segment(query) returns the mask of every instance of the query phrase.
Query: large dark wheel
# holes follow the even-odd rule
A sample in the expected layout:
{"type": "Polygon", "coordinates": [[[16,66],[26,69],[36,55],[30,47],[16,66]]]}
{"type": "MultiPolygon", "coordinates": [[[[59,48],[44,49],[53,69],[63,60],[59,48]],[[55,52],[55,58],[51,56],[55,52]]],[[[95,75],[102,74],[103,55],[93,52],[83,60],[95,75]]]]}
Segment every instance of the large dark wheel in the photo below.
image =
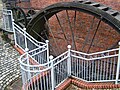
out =
{"type": "Polygon", "coordinates": [[[45,8],[37,14],[33,18],[29,23],[27,27],[27,32],[33,36],[35,38],[40,41],[45,41],[47,38],[50,42],[50,53],[56,56],[67,50],[67,46],[68,44],[72,45],[72,49],[73,49],[84,52],[89,53],[103,50],[110,49],[117,47],[117,44],[120,39],[120,34],[119,36],[120,30],[120,14],[118,11],[112,10],[112,9],[108,7],[95,2],[87,1],[74,1],[72,2],[63,2],[54,4],[49,6],[45,8]]]}

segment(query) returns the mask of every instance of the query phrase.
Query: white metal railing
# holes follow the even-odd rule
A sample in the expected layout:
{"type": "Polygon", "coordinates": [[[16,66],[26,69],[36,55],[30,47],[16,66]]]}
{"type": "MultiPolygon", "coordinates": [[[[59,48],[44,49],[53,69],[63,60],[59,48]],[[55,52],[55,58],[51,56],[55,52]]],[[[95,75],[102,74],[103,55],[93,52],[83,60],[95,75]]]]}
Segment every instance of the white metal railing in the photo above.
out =
{"type": "Polygon", "coordinates": [[[29,90],[27,89],[32,90],[54,90],[55,86],[56,87],[63,81],[68,77],[68,72],[67,72],[69,67],[68,64],[69,61],[68,60],[69,56],[68,58],[68,51],[64,53],[54,59],[53,60],[53,56],[50,56],[50,58],[49,62],[42,64],[37,64],[34,62],[34,58],[30,57],[33,56],[28,53],[30,52],[27,52],[20,57],[19,62],[20,60],[20,65],[22,74],[23,88],[23,90],[29,90]]]}
{"type": "MultiPolygon", "coordinates": [[[[48,41],[45,42],[47,43],[39,42],[31,36],[26,32],[26,28],[23,29],[19,26],[13,22],[14,32],[15,41],[15,45],[19,46],[21,49],[25,50],[25,48],[28,48],[30,50],[36,49],[36,48],[44,45],[48,43],[48,41]]],[[[14,20],[13,19],[13,21],[14,21],[14,20]]]]}
{"type": "Polygon", "coordinates": [[[3,11],[2,16],[3,14],[3,30],[4,30],[8,32],[13,32],[12,21],[13,18],[12,11],[10,10],[3,9],[2,13],[3,11]]]}
{"type": "Polygon", "coordinates": [[[49,52],[48,45],[48,40],[46,40],[46,43],[40,42],[39,42],[36,40],[31,36],[27,33],[25,28],[23,29],[13,22],[13,28],[14,26],[13,32],[14,30],[14,35],[15,45],[22,49],[25,53],[26,52],[25,49],[28,49],[30,52],[29,53],[32,57],[33,58],[40,64],[46,63],[48,59],[49,52]]]}
{"type": "MultiPolygon", "coordinates": [[[[23,86],[25,89],[26,90],[29,88],[32,90],[36,90],[35,88],[37,88],[37,90],[53,90],[58,86],[66,79],[70,76],[80,79],[81,79],[87,82],[114,82],[117,84],[119,80],[120,82],[119,73],[119,63],[118,63],[120,59],[118,59],[120,48],[116,49],[99,52],[90,54],[79,52],[74,50],[70,50],[70,49],[72,47],[68,46],[68,51],[53,59],[50,55],[50,59],[47,63],[36,65],[29,62],[29,64],[26,62],[30,60],[31,55],[29,55],[28,59],[26,58],[27,54],[25,56],[25,54],[19,59],[20,61],[22,72],[22,78],[24,79],[23,86]],[[35,87],[35,86],[39,86],[40,87],[35,87]],[[41,78],[38,77],[42,76],[41,77],[41,78]],[[26,86],[27,83],[27,88],[26,86]],[[50,89],[45,89],[48,88],[50,89]],[[27,75],[27,79],[26,77],[27,75]],[[30,84],[31,83],[33,84],[30,84]]],[[[31,58],[32,62],[33,60],[31,58]]]]}
{"type": "Polygon", "coordinates": [[[15,43],[15,45],[22,49],[25,53],[24,54],[20,56],[19,60],[21,69],[23,86],[23,90],[54,90],[62,82],[69,76],[75,77],[76,78],[81,79],[87,82],[107,82],[112,81],[116,83],[117,84],[120,79],[119,70],[120,72],[120,47],[117,49],[115,49],[89,54],[72,50],[70,44],[68,47],[68,51],[54,58],[51,55],[49,58],[49,54],[48,41],[45,42],[47,43],[39,42],[27,33],[25,28],[23,29],[16,24],[14,22],[13,18],[10,18],[12,22],[12,27],[11,27],[14,33],[15,43]],[[49,59],[50,57],[50,61],[49,59]]]}
{"type": "Polygon", "coordinates": [[[118,57],[119,48],[117,49],[109,50],[101,52],[94,53],[90,54],[86,54],[72,50],[71,51],[71,57],[72,61],[71,59],[72,63],[71,61],[72,69],[72,75],[78,78],[85,80],[89,82],[101,82],[116,81],[116,75],[119,73],[117,73],[118,57]]]}

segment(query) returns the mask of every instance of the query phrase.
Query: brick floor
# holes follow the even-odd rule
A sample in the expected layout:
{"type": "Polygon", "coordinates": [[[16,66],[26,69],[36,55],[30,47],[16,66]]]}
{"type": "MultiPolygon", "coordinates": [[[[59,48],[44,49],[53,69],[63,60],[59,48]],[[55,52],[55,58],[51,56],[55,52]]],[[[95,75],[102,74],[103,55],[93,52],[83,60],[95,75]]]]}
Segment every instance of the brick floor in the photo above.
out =
{"type": "MultiPolygon", "coordinates": [[[[0,36],[0,90],[4,90],[4,88],[17,78],[20,77],[20,70],[19,63],[18,59],[20,55],[19,54],[10,44],[2,40],[2,39],[0,36]]],[[[0,34],[1,35],[1,31],[0,34]]],[[[18,90],[17,88],[16,90],[18,90]]]]}

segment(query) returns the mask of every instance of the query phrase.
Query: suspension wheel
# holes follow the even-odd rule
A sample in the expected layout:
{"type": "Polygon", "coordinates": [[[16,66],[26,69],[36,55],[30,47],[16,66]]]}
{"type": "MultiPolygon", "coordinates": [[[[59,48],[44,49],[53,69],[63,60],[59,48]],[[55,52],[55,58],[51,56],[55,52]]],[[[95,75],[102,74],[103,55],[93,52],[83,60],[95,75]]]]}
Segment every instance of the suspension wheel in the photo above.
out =
{"type": "Polygon", "coordinates": [[[47,7],[42,10],[34,16],[27,26],[27,32],[33,36],[36,39],[40,41],[45,41],[47,38],[50,42],[50,54],[52,54],[56,56],[62,53],[67,50],[67,46],[69,43],[72,47],[72,49],[73,49],[84,52],[89,53],[103,50],[110,49],[117,47],[117,43],[118,43],[120,39],[119,35],[120,31],[120,13],[117,11],[113,10],[110,8],[106,6],[99,3],[94,2],[90,1],[75,1],[71,2],[63,2],[54,4],[47,7]]]}

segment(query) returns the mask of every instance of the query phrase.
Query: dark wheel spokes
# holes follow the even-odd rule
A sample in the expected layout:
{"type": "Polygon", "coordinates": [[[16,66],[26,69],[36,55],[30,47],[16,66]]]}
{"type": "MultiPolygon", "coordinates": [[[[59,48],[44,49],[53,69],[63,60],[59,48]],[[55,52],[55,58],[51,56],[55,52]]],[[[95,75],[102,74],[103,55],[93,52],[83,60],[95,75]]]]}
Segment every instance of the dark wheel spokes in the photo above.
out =
{"type": "MultiPolygon", "coordinates": [[[[46,22],[46,25],[47,25],[49,32],[49,34],[52,38],[53,39],[53,42],[55,44],[55,48],[54,49],[55,49],[55,51],[57,51],[59,55],[60,54],[60,49],[59,48],[61,48],[58,46],[57,41],[53,33],[53,32],[50,25],[49,22],[46,17],[44,16],[44,18],[46,22]],[[56,49],[55,48],[56,48],[56,49]]],[[[50,38],[49,38],[50,39],[50,38]]]]}
{"type": "MultiPolygon", "coordinates": [[[[93,2],[88,3],[83,1],[79,1],[81,2],[76,2],[60,3],[52,6],[52,5],[46,8],[42,11],[34,18],[31,20],[28,26],[28,32],[32,35],[32,34],[34,31],[39,35],[43,37],[44,39],[48,39],[50,42],[50,53],[56,56],[62,53],[67,50],[67,46],[68,44],[72,45],[72,49],[88,53],[104,50],[112,48],[115,48],[116,44],[120,39],[119,35],[118,31],[119,32],[118,28],[119,26],[117,22],[113,22],[117,19],[113,17],[115,17],[120,13],[116,12],[111,13],[108,7],[103,7],[103,5],[97,4],[93,2]],[[42,35],[41,34],[41,33],[45,33],[42,35]],[[45,36],[44,38],[43,36],[44,34],[45,36]],[[108,17],[105,16],[107,15],[108,17]],[[111,19],[112,17],[112,21],[111,19]]],[[[38,39],[42,37],[36,37],[33,35],[35,38],[41,41],[42,40],[38,39]]]]}
{"type": "MultiPolygon", "coordinates": [[[[49,34],[48,36],[51,44],[53,48],[56,51],[60,54],[66,50],[68,49],[66,48],[68,44],[72,45],[72,49],[79,50],[77,51],[82,51],[87,53],[103,50],[105,50],[107,49],[111,46],[107,45],[109,46],[108,48],[106,44],[105,43],[107,39],[108,42],[111,41],[106,38],[108,37],[101,38],[104,36],[100,35],[105,32],[103,26],[109,29],[111,28],[112,31],[116,32],[114,29],[109,26],[103,22],[102,23],[102,19],[97,19],[96,17],[83,13],[76,11],[69,10],[65,10],[56,14],[50,18],[47,22],[49,21],[49,27],[53,27],[49,29],[49,34]],[[103,41],[104,45],[99,45],[99,42],[103,41]],[[60,19],[63,18],[62,20],[60,19]]],[[[112,41],[112,42],[116,43],[113,41],[112,41]]],[[[110,34],[112,34],[111,32],[110,34]]]]}

